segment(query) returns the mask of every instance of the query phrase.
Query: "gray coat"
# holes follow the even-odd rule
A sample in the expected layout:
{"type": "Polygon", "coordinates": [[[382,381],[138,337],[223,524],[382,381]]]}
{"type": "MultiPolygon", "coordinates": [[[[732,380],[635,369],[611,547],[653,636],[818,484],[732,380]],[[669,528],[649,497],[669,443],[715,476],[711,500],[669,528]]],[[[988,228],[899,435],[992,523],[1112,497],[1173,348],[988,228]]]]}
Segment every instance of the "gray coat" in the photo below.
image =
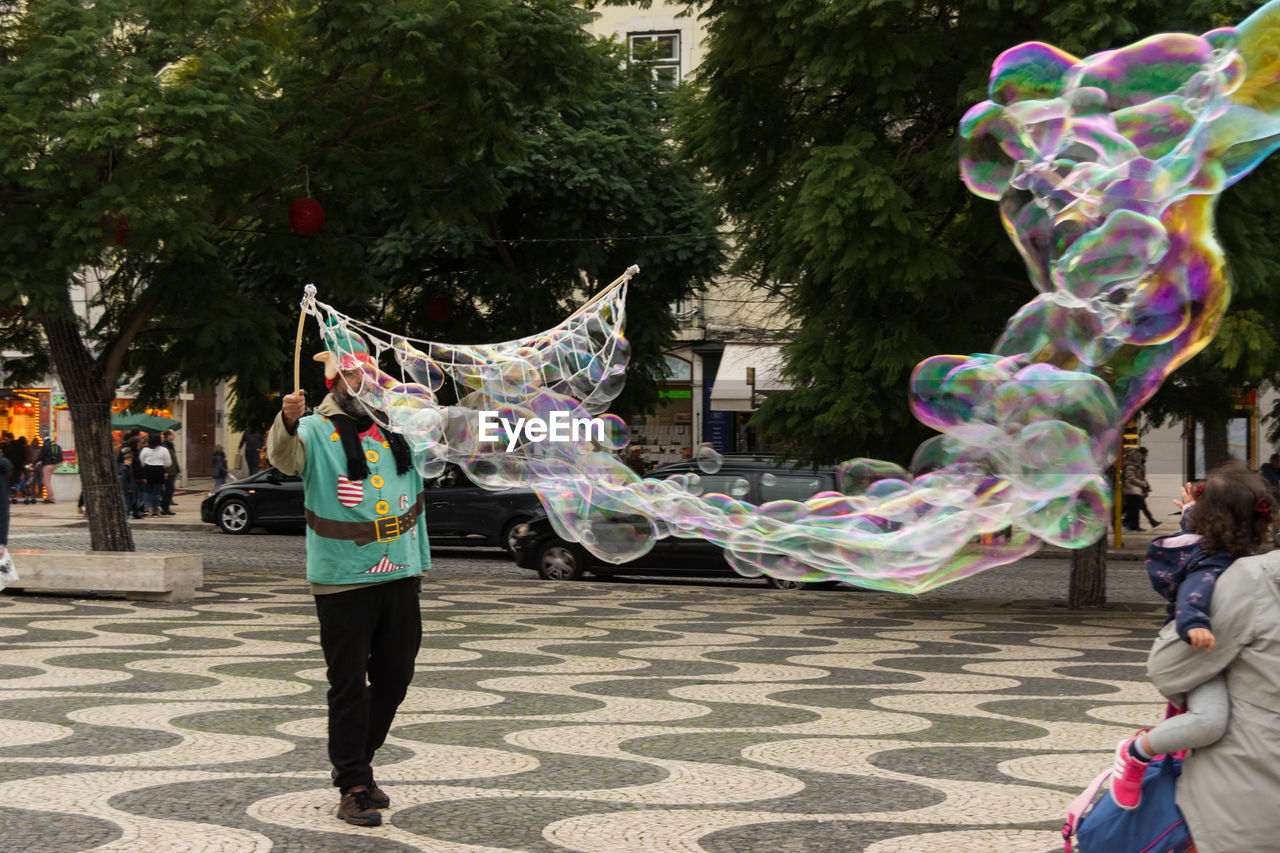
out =
{"type": "Polygon", "coordinates": [[[1220,576],[1210,610],[1216,644],[1212,652],[1197,651],[1177,637],[1174,623],[1165,625],[1150,652],[1148,674],[1161,693],[1178,702],[1189,689],[1225,670],[1232,715],[1226,735],[1216,743],[1196,750],[1186,759],[1176,795],[1199,853],[1280,853],[1280,550],[1236,561],[1220,576]]]}

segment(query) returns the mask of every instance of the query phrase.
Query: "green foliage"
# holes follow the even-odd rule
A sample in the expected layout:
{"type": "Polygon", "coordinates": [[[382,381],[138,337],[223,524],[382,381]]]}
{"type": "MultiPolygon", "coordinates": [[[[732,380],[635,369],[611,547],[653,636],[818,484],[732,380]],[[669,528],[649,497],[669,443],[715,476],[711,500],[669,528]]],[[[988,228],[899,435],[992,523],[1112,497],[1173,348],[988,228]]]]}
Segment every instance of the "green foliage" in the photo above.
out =
{"type": "Polygon", "coordinates": [[[708,276],[718,261],[719,243],[708,236],[630,243],[626,236],[712,232],[716,223],[711,207],[667,140],[669,101],[581,30],[589,14],[571,0],[486,0],[295,3],[199,0],[177,4],[161,0],[43,0],[0,8],[0,247],[8,261],[0,282],[0,306],[23,304],[23,312],[0,322],[0,344],[31,347],[48,317],[69,316],[79,279],[96,272],[87,297],[94,321],[80,330],[106,396],[114,395],[116,376],[137,376],[143,400],[169,395],[181,381],[200,384],[237,376],[239,425],[261,424],[277,406],[267,396],[290,385],[293,332],[302,284],[315,281],[323,300],[411,335],[476,341],[529,333],[559,320],[577,297],[638,261],[642,267],[632,302],[637,379],[653,375],[672,323],[666,305],[708,276]],[[307,194],[324,204],[328,221],[319,236],[303,237],[288,230],[287,206],[307,194]],[[452,314],[444,324],[425,320],[424,304],[433,297],[450,299],[452,314]],[[125,218],[128,235],[114,240],[125,218]]]}
{"type": "Polygon", "coordinates": [[[514,139],[506,159],[433,166],[406,159],[369,164],[362,153],[348,151],[309,170],[313,194],[324,201],[330,217],[317,239],[277,233],[256,239],[244,255],[256,281],[296,302],[300,281],[315,281],[324,301],[415,337],[461,342],[510,339],[556,325],[589,293],[611,281],[635,262],[642,273],[632,281],[628,312],[632,358],[627,387],[614,411],[638,410],[653,405],[662,350],[674,328],[668,305],[710,277],[720,261],[715,210],[690,169],[676,160],[667,129],[672,103],[642,71],[624,69],[616,47],[579,36],[574,79],[560,91],[515,105],[506,129],[514,139]],[[375,241],[341,236],[355,234],[381,236],[375,241]],[[434,311],[442,302],[449,308],[447,318],[434,311]]]}
{"type": "MultiPolygon", "coordinates": [[[[27,3],[0,19],[0,139],[5,147],[0,169],[0,250],[8,260],[0,280],[0,304],[25,304],[16,322],[0,324],[5,346],[30,344],[39,323],[72,318],[72,298],[81,283],[92,321],[81,330],[90,351],[99,355],[96,393],[112,396],[117,372],[138,360],[127,351],[133,339],[200,328],[205,339],[232,340],[228,315],[193,313],[192,294],[213,295],[214,307],[224,301],[218,289],[229,277],[218,269],[218,220],[242,204],[240,187],[223,182],[226,175],[258,170],[283,161],[273,152],[262,81],[270,60],[267,44],[246,34],[239,22],[254,11],[248,3],[186,4],[179,10],[166,3],[108,2],[89,4],[51,0],[27,3]]],[[[263,328],[251,313],[244,331],[252,349],[263,328]]]]}
{"type": "Polygon", "coordinates": [[[1002,230],[995,205],[971,196],[958,179],[955,128],[966,109],[985,98],[987,78],[994,58],[1009,47],[1031,40],[1047,41],[1081,56],[1166,30],[1202,31],[1247,16],[1254,4],[1229,0],[1171,4],[1158,0],[948,0],[851,0],[837,4],[811,0],[711,0],[698,5],[710,29],[707,57],[698,74],[705,96],[681,117],[680,131],[689,155],[713,177],[728,212],[745,234],[736,266],[766,288],[784,282],[798,329],[786,352],[794,392],[771,395],[755,420],[765,431],[785,438],[796,456],[822,462],[869,454],[905,462],[926,431],[911,419],[906,403],[907,380],[914,365],[931,354],[987,351],[1016,307],[1034,297],[1024,268],[1002,230]]]}

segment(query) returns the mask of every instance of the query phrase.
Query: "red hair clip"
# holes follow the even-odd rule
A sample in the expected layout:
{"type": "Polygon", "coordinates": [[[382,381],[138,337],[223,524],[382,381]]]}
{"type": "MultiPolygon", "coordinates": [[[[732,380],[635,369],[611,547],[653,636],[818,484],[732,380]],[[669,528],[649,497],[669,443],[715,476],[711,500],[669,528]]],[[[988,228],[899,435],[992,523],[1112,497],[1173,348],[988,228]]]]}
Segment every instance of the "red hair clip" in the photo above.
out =
{"type": "Polygon", "coordinates": [[[1271,508],[1268,499],[1264,498],[1259,498],[1254,507],[1256,513],[1266,517],[1269,519],[1271,515],[1271,508]]]}

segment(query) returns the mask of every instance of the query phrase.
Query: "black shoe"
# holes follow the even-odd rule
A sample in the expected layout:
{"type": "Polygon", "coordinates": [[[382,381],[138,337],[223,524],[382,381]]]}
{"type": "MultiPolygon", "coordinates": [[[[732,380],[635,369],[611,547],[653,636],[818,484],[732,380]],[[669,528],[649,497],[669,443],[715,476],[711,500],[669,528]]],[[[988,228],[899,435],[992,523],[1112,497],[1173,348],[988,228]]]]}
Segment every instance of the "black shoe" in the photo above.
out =
{"type": "Polygon", "coordinates": [[[337,817],[347,823],[360,826],[379,826],[382,822],[382,816],[372,802],[369,789],[365,786],[356,786],[342,793],[339,807],[337,813],[337,817]]]}
{"type": "Polygon", "coordinates": [[[169,516],[173,516],[177,514],[169,510],[162,510],[161,515],[169,516]]]}

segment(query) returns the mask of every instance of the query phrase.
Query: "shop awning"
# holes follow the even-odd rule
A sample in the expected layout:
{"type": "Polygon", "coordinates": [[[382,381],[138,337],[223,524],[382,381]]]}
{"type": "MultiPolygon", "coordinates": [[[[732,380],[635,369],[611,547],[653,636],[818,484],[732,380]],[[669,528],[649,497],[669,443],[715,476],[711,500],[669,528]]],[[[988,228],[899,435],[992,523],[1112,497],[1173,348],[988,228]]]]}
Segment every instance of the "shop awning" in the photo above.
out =
{"type": "Polygon", "coordinates": [[[755,393],[782,390],[789,390],[791,386],[781,379],[783,360],[780,344],[734,344],[730,343],[725,346],[712,389],[710,400],[712,409],[724,411],[753,411],[757,406],[752,404],[752,387],[748,382],[748,368],[754,368],[754,389],[755,393]]]}
{"type": "Polygon", "coordinates": [[[120,412],[113,413],[111,417],[111,430],[126,430],[139,429],[149,432],[160,432],[166,429],[181,430],[181,422],[174,419],[157,416],[146,413],[133,413],[127,410],[120,412]]]}

